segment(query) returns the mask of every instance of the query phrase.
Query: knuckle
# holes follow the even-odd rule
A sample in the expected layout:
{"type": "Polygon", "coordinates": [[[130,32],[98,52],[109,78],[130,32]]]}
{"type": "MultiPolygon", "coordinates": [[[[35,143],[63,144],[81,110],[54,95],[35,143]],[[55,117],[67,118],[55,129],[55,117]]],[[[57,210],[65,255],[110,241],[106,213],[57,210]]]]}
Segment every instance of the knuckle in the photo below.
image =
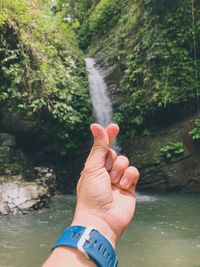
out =
{"type": "Polygon", "coordinates": [[[109,149],[109,152],[113,158],[116,158],[117,156],[117,154],[115,150],[111,149],[109,149]]]}
{"type": "Polygon", "coordinates": [[[131,173],[133,177],[139,179],[140,175],[140,174],[137,168],[133,166],[131,166],[130,165],[129,170],[131,173]]]}
{"type": "Polygon", "coordinates": [[[117,161],[119,162],[119,164],[125,165],[123,164],[129,165],[129,161],[127,157],[122,155],[120,155],[117,157],[117,161]]]}

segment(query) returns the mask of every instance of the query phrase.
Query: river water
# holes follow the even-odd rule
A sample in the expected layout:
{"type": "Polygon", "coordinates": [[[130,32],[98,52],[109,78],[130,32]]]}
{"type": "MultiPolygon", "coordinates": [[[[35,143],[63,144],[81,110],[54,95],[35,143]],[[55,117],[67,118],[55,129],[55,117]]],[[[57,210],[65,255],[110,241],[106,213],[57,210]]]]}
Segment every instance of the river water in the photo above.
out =
{"type": "MultiPolygon", "coordinates": [[[[165,195],[145,196],[139,195],[135,218],[127,230],[123,235],[118,245],[119,267],[200,267],[200,196],[196,195],[165,195]]],[[[8,216],[0,219],[0,267],[39,267],[49,254],[50,248],[64,227],[70,224],[73,214],[75,203],[75,196],[60,196],[53,199],[49,209],[27,215],[8,216]]]]}

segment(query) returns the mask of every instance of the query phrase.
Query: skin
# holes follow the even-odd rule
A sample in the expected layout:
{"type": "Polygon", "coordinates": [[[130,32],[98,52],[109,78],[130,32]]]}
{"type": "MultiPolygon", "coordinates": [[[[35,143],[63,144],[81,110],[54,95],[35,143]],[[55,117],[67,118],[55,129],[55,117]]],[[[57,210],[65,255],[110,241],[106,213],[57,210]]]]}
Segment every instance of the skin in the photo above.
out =
{"type": "MultiPolygon", "coordinates": [[[[111,124],[105,129],[97,124],[92,124],[90,128],[93,136],[94,143],[86,162],[77,185],[77,203],[73,220],[71,225],[93,226],[95,228],[105,236],[111,243],[115,247],[121,235],[132,220],[135,210],[136,203],[135,190],[139,177],[139,171],[134,167],[129,165],[129,161],[127,157],[121,155],[117,156],[117,153],[109,147],[119,132],[119,127],[115,124],[111,124]]],[[[67,266],[71,267],[76,266],[96,266],[93,262],[89,260],[78,251],[75,249],[62,247],[54,250],[54,251],[46,262],[42,267],[63,267],[67,266]]]]}

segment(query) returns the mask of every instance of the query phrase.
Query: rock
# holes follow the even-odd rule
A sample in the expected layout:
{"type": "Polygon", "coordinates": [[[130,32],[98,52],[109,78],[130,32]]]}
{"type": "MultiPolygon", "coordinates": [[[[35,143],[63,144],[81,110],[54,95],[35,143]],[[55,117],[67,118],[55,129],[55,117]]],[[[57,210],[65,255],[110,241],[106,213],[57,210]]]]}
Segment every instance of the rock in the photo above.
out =
{"type": "Polygon", "coordinates": [[[4,215],[20,213],[26,213],[29,211],[43,208],[48,206],[48,202],[50,197],[54,194],[55,190],[55,185],[56,177],[52,169],[41,167],[43,168],[37,167],[36,169],[38,174],[35,180],[31,182],[26,181],[22,176],[12,176],[8,181],[7,176],[0,177],[0,215],[4,215]]]}
{"type": "Polygon", "coordinates": [[[17,107],[17,102],[13,101],[7,101],[7,103],[2,106],[0,110],[1,112],[0,128],[4,131],[12,133],[21,133],[34,132],[38,131],[39,127],[37,119],[33,116],[27,116],[27,114],[23,112],[20,112],[18,108],[17,107]]]}
{"type": "Polygon", "coordinates": [[[3,159],[6,161],[9,161],[7,160],[11,157],[13,150],[13,149],[16,145],[15,138],[14,136],[6,133],[0,133],[0,160],[3,159]]]}
{"type": "Polygon", "coordinates": [[[15,137],[13,135],[6,133],[0,133],[0,146],[1,148],[10,147],[14,147],[16,146],[15,137]]]}
{"type": "Polygon", "coordinates": [[[0,200],[0,215],[16,214],[17,212],[24,213],[30,210],[34,209],[34,207],[39,205],[42,201],[43,205],[45,205],[45,198],[47,198],[48,190],[48,189],[34,182],[33,182],[12,181],[14,182],[9,182],[4,184],[0,186],[1,199],[0,200]]]}
{"type": "Polygon", "coordinates": [[[37,177],[38,177],[36,181],[40,184],[45,187],[48,187],[48,193],[51,195],[53,195],[56,189],[56,176],[53,170],[49,168],[45,167],[35,167],[35,169],[37,173],[37,177]]]}

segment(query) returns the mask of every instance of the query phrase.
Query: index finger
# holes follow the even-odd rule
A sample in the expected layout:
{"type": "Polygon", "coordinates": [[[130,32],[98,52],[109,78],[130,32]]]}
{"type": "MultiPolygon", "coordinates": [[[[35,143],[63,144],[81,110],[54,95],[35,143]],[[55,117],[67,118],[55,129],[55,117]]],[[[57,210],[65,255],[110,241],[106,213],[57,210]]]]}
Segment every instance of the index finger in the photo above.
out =
{"type": "Polygon", "coordinates": [[[119,132],[119,126],[117,124],[111,123],[113,124],[108,125],[105,129],[108,135],[109,139],[109,144],[111,144],[114,140],[118,134],[119,132]]]}

